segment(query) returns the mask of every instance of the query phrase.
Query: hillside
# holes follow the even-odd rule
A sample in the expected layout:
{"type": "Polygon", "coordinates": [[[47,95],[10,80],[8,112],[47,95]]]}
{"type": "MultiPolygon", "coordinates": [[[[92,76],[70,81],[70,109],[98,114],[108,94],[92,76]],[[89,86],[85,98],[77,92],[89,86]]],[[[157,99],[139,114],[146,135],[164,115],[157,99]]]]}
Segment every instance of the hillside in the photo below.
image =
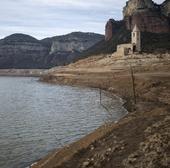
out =
{"type": "Polygon", "coordinates": [[[40,68],[44,65],[44,61],[49,52],[49,48],[41,44],[41,42],[34,38],[30,36],[22,34],[14,34],[12,35],[7,37],[1,40],[0,41],[0,67],[1,69],[10,68],[19,68],[17,69],[24,68],[22,69],[30,68],[34,69],[35,68],[40,68]]]}
{"type": "Polygon", "coordinates": [[[41,40],[37,40],[37,39],[28,35],[22,34],[14,34],[0,40],[0,69],[8,69],[13,68],[20,69],[24,69],[29,68],[27,69],[49,68],[55,66],[64,65],[72,62],[76,59],[74,58],[79,58],[81,53],[95,44],[100,41],[104,38],[104,36],[99,34],[91,33],[74,32],[69,34],[61,36],[57,36],[41,40]]]}
{"type": "MultiPolygon", "coordinates": [[[[117,95],[122,97],[125,101],[124,107],[128,108],[129,113],[118,122],[112,122],[104,125],[91,134],[72,144],[66,146],[62,149],[53,152],[33,165],[32,168],[67,168],[65,167],[74,168],[129,168],[133,167],[140,168],[168,168],[169,164],[168,157],[170,153],[170,146],[169,142],[170,134],[170,117],[169,113],[170,105],[170,54],[150,54],[144,53],[140,54],[135,54],[128,57],[116,57],[111,54],[107,55],[103,54],[87,58],[70,65],[58,68],[54,68],[48,71],[49,72],[40,79],[43,81],[55,84],[59,84],[99,88],[103,89],[100,93],[109,95],[111,97],[117,95]],[[132,76],[130,66],[131,65],[134,73],[135,95],[133,91],[132,76]]],[[[107,109],[107,104],[105,101],[101,101],[101,106],[104,110],[107,109]]],[[[112,116],[113,110],[106,111],[112,116]]]]}
{"type": "Polygon", "coordinates": [[[74,32],[67,35],[59,36],[43,39],[41,42],[44,44],[50,45],[51,46],[50,51],[48,57],[46,61],[51,67],[55,66],[66,65],[77,60],[82,58],[83,57],[82,53],[97,43],[103,40],[104,38],[104,36],[99,34],[91,33],[84,33],[78,32],[74,32]]]}

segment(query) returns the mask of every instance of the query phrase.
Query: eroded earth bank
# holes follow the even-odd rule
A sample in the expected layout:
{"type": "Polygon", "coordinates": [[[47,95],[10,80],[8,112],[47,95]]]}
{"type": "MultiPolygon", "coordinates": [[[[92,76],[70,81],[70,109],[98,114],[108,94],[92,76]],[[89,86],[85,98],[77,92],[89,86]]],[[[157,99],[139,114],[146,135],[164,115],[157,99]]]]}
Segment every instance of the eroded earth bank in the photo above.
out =
{"type": "Polygon", "coordinates": [[[110,123],[101,127],[93,133],[78,141],[58,151],[55,151],[32,166],[32,168],[132,168],[168,168],[170,164],[170,117],[169,113],[170,109],[170,54],[166,53],[167,54],[148,54],[134,55],[126,58],[122,58],[110,55],[103,55],[91,57],[77,62],[68,66],[52,69],[40,80],[47,82],[70,85],[77,85],[101,88],[118,95],[127,101],[125,105],[129,112],[129,114],[116,123],[110,123]],[[134,74],[134,89],[132,84],[132,70],[134,74]],[[136,105],[134,102],[134,90],[135,88],[136,96],[136,105]]]}

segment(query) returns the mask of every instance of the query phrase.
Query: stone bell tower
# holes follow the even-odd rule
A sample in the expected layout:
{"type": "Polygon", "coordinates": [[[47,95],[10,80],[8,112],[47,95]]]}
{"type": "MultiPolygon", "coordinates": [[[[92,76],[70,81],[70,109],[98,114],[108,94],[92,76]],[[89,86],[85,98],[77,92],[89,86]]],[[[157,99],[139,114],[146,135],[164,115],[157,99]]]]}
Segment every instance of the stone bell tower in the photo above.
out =
{"type": "Polygon", "coordinates": [[[140,52],[141,50],[141,33],[137,25],[135,25],[132,32],[132,38],[133,52],[140,52]]]}

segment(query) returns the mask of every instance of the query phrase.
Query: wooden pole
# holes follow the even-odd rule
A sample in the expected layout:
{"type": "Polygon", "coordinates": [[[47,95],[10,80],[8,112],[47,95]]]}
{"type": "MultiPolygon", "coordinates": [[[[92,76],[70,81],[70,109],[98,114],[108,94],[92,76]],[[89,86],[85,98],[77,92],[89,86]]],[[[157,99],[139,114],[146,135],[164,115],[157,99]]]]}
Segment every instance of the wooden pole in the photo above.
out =
{"type": "Polygon", "coordinates": [[[101,91],[101,87],[100,89],[100,106],[102,103],[102,96],[101,93],[102,95],[101,91]]]}
{"type": "Polygon", "coordinates": [[[132,87],[134,100],[134,104],[136,104],[137,103],[136,98],[136,93],[135,82],[135,78],[133,69],[131,65],[130,64],[130,69],[132,81],[132,87]]]}

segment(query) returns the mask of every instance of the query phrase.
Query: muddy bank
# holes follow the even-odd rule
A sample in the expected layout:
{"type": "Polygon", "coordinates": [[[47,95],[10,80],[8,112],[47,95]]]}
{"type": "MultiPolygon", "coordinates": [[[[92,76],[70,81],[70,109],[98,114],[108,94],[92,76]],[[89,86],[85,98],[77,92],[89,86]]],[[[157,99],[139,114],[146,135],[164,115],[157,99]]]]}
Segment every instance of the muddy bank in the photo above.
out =
{"type": "Polygon", "coordinates": [[[42,76],[45,72],[47,70],[39,69],[0,69],[0,76],[11,76],[26,77],[38,77],[42,76]]]}
{"type": "Polygon", "coordinates": [[[47,75],[43,76],[42,81],[62,84],[77,85],[101,88],[109,91],[120,96],[127,101],[127,106],[131,112],[117,123],[112,123],[106,126],[103,126],[90,135],[79,141],[59,151],[56,151],[45,158],[32,167],[35,168],[53,168],[51,167],[62,168],[118,168],[125,167],[129,168],[133,167],[150,168],[164,168],[169,166],[170,162],[169,157],[170,145],[168,140],[170,137],[170,117],[169,113],[170,107],[170,76],[169,72],[170,68],[168,60],[165,61],[165,64],[157,62],[153,63],[152,61],[150,65],[134,66],[133,69],[135,78],[136,104],[134,104],[134,97],[131,74],[129,68],[125,66],[113,68],[113,64],[109,65],[110,61],[106,62],[101,57],[98,61],[104,63],[99,68],[95,66],[97,57],[92,60],[86,59],[70,66],[55,70],[51,72],[47,75]]]}

